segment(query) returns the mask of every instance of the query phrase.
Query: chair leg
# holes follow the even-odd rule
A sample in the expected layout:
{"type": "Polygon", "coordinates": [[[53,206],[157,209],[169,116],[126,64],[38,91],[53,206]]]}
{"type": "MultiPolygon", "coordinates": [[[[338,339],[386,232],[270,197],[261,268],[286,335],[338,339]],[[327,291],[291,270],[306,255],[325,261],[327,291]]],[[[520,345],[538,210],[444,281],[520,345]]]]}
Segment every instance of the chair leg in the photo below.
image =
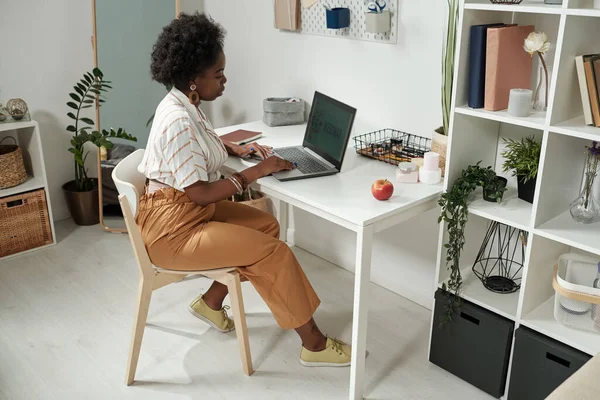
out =
{"type": "Polygon", "coordinates": [[[153,278],[148,279],[142,276],[140,280],[140,283],[138,295],[138,303],[134,323],[126,373],[126,385],[131,385],[134,381],[136,371],[146,322],[153,290],[153,278]]]}
{"type": "Polygon", "coordinates": [[[234,316],[235,329],[239,343],[241,360],[244,373],[249,376],[253,374],[253,369],[249,343],[241,286],[240,277],[238,271],[227,273],[227,285],[232,306],[232,309],[234,316]]]}

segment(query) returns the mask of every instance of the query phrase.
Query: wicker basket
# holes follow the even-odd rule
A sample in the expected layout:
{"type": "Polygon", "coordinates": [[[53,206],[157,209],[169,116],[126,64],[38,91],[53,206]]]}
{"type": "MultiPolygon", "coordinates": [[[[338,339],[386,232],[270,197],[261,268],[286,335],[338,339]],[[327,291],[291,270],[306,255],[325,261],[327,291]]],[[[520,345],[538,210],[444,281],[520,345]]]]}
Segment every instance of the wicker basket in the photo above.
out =
{"type": "Polygon", "coordinates": [[[27,174],[25,170],[22,153],[20,148],[16,143],[15,138],[8,136],[1,140],[0,141],[0,189],[10,188],[19,185],[27,180],[27,174]],[[2,142],[9,138],[12,139],[15,144],[11,145],[3,145],[2,142]]]}
{"type": "Polygon", "coordinates": [[[231,198],[231,201],[253,207],[259,209],[263,211],[268,212],[267,200],[267,196],[263,193],[252,189],[249,186],[244,194],[240,196],[235,196],[231,198]]]}
{"type": "Polygon", "coordinates": [[[51,244],[53,240],[51,231],[45,191],[42,189],[8,197],[0,198],[0,257],[51,244]]]}

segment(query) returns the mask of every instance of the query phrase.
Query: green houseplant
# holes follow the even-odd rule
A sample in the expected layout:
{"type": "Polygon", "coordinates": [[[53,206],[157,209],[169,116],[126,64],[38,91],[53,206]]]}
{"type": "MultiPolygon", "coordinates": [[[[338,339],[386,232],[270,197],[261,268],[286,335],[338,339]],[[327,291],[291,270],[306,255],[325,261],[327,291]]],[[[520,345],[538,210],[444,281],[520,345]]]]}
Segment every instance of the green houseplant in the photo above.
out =
{"type": "Polygon", "coordinates": [[[447,146],[451,109],[453,86],[457,28],[458,24],[459,8],[460,0],[447,0],[448,10],[445,34],[442,51],[441,103],[442,107],[442,126],[437,128],[432,135],[432,151],[437,152],[440,156],[440,167],[444,176],[445,169],[447,146]]]}
{"type": "Polygon", "coordinates": [[[103,96],[111,87],[110,82],[104,80],[103,74],[100,69],[96,68],[91,72],[84,73],[83,77],[74,87],[74,92],[69,93],[71,100],[65,104],[74,111],[68,111],[67,116],[73,121],[65,129],[73,135],[70,142],[71,147],[67,150],[74,156],[74,169],[75,179],[64,184],[63,189],[68,208],[75,222],[79,225],[91,225],[99,223],[99,212],[98,183],[96,178],[90,178],[85,164],[89,151],[85,147],[88,142],[98,147],[103,146],[109,150],[113,145],[110,139],[115,138],[137,141],[135,137],[130,135],[121,128],[115,129],[94,130],[95,123],[92,119],[82,116],[82,110],[93,107],[97,99],[99,106],[106,101],[103,96]]]}
{"type": "Polygon", "coordinates": [[[506,146],[505,150],[500,154],[504,159],[503,168],[505,172],[512,170],[513,176],[517,176],[518,188],[518,197],[523,200],[533,204],[535,192],[537,175],[541,150],[541,143],[532,135],[517,141],[511,139],[503,138],[503,141],[506,146]]]}
{"type": "Polygon", "coordinates": [[[462,284],[462,277],[460,267],[460,258],[465,242],[464,232],[468,217],[468,198],[477,187],[482,187],[489,198],[497,202],[501,202],[506,186],[505,179],[497,176],[491,167],[483,168],[479,166],[481,161],[474,165],[470,165],[461,172],[461,176],[454,182],[450,190],[442,194],[438,202],[441,209],[441,214],[438,219],[438,223],[444,221],[447,225],[448,243],[444,244],[446,251],[445,267],[451,271],[448,281],[442,285],[442,290],[449,294],[446,309],[446,322],[450,320],[459,307],[460,301],[459,295],[462,284]]]}

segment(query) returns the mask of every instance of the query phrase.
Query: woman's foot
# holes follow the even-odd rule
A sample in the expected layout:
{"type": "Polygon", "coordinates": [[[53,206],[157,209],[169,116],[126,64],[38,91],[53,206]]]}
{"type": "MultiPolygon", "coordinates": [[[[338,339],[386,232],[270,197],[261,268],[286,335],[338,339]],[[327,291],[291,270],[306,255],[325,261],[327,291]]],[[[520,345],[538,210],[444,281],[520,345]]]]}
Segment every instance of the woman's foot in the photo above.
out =
{"type": "Polygon", "coordinates": [[[325,349],[318,351],[310,351],[303,346],[300,355],[300,363],[305,366],[310,367],[345,367],[351,365],[351,347],[348,345],[336,339],[327,337],[325,349]]]}
{"type": "Polygon", "coordinates": [[[218,310],[213,309],[205,302],[203,295],[199,295],[189,306],[188,309],[191,314],[202,320],[221,332],[225,333],[230,332],[235,329],[234,321],[229,318],[226,311],[230,307],[225,306],[218,310]]]}

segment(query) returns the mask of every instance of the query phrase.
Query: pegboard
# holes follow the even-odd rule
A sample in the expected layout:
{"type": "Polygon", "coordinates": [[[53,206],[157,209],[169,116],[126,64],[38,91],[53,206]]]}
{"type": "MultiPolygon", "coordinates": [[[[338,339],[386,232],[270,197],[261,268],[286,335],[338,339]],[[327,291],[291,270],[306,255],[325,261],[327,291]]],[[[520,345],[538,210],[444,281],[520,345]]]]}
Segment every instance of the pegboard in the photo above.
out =
{"type": "Polygon", "coordinates": [[[391,12],[391,31],[381,34],[370,33],[366,31],[365,22],[365,14],[367,11],[367,5],[372,0],[320,0],[309,9],[301,7],[301,33],[368,41],[393,44],[397,44],[398,4],[398,0],[387,0],[387,2],[385,10],[391,12]],[[325,4],[328,4],[331,8],[340,7],[345,7],[350,9],[350,26],[343,29],[327,29],[326,22],[326,13],[325,4]]]}

